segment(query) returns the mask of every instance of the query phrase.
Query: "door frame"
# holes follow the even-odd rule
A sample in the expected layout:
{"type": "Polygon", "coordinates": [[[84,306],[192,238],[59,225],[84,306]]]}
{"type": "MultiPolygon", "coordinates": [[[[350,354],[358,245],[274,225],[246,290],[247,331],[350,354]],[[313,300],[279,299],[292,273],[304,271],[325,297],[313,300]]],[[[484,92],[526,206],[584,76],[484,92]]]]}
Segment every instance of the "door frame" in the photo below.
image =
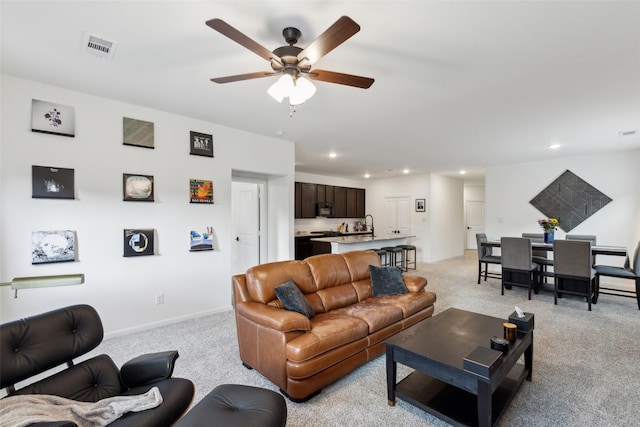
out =
{"type": "MultiPolygon", "coordinates": [[[[236,174],[234,170],[232,174],[232,185],[236,182],[256,184],[258,189],[258,202],[259,234],[258,257],[260,265],[268,261],[268,228],[267,205],[267,178],[253,173],[251,177],[241,173],[236,174]]],[[[231,199],[232,218],[237,217],[234,211],[236,204],[234,199],[235,195],[231,190],[231,199]]],[[[232,271],[235,271],[236,259],[237,252],[233,249],[231,259],[232,271]]],[[[235,225],[231,233],[232,245],[236,232],[235,225]]]]}

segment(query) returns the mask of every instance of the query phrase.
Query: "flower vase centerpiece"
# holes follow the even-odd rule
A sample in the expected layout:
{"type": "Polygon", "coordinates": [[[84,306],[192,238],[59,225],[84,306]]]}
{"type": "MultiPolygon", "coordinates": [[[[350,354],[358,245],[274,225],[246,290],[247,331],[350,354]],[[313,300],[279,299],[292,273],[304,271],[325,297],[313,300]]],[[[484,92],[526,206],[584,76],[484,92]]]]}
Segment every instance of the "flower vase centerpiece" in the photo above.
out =
{"type": "Polygon", "coordinates": [[[553,243],[554,239],[554,233],[559,223],[559,220],[555,218],[544,219],[538,220],[538,224],[543,228],[544,232],[544,243],[553,243]]]}

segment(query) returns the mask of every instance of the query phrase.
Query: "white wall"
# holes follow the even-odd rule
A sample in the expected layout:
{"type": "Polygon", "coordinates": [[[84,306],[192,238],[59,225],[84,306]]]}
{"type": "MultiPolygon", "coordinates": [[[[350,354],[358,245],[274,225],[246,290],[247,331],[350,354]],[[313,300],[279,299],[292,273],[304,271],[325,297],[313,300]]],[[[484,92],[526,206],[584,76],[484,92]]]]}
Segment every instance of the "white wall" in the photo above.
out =
{"type": "Polygon", "coordinates": [[[272,260],[293,258],[293,192],[295,151],[293,143],[265,137],[211,123],[2,75],[2,109],[0,194],[0,281],[9,281],[15,277],[84,272],[87,281],[82,285],[20,291],[16,300],[8,286],[0,288],[0,321],[6,321],[74,303],[89,303],[101,313],[107,333],[119,333],[230,308],[231,292],[230,283],[231,169],[255,172],[269,177],[269,255],[272,260]],[[77,262],[31,265],[31,231],[73,229],[77,234],[77,262]],[[76,137],[72,138],[30,132],[32,98],[75,107],[76,137]],[[31,199],[31,165],[71,168],[75,170],[75,200],[31,199]],[[156,230],[156,256],[123,258],[123,232],[124,228],[152,228],[156,230]],[[155,203],[122,202],[122,173],[152,174],[155,179],[155,203]],[[151,121],[155,128],[155,150],[122,145],[122,117],[151,121]],[[189,178],[213,179],[215,205],[195,205],[188,202],[189,178]],[[213,226],[215,234],[215,252],[188,252],[188,232],[190,228],[213,226]],[[188,155],[190,130],[213,134],[215,158],[188,155]],[[164,293],[165,304],[155,306],[155,296],[164,293]]]}
{"type": "Polygon", "coordinates": [[[430,222],[431,234],[429,263],[463,255],[465,235],[464,224],[464,180],[436,174],[432,174],[430,183],[431,193],[431,199],[429,203],[432,211],[430,222]]]}
{"type": "MultiPolygon", "coordinates": [[[[523,232],[542,232],[536,221],[545,216],[528,202],[565,171],[569,170],[611,198],[612,201],[571,231],[572,234],[596,234],[598,244],[626,246],[632,252],[640,238],[640,191],[637,186],[640,181],[640,150],[633,150],[585,156],[561,158],[539,162],[534,162],[486,168],[486,233],[490,239],[496,239],[502,236],[519,236],[523,232]]],[[[619,257],[598,256],[597,262],[621,265],[625,261],[619,257]]],[[[556,238],[564,238],[565,232],[559,229],[556,233],[556,238]]]]}

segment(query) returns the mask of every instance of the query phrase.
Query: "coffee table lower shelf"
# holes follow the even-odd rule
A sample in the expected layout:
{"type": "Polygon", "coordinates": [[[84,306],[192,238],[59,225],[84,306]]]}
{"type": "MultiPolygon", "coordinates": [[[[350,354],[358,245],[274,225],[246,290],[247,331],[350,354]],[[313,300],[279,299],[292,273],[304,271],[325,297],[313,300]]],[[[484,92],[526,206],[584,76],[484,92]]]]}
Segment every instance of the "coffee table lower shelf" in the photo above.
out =
{"type": "MultiPolygon", "coordinates": [[[[478,419],[477,396],[471,393],[426,375],[418,371],[415,371],[396,384],[395,396],[456,426],[478,426],[478,419]]],[[[492,425],[496,425],[528,374],[523,364],[517,363],[494,392],[492,396],[492,425]]]]}

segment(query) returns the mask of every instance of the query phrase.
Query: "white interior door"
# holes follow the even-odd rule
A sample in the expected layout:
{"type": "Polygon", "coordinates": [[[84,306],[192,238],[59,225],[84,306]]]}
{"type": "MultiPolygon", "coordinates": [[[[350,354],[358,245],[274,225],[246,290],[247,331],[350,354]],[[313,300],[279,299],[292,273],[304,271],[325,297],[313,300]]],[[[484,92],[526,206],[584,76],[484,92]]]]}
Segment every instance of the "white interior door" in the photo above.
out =
{"type": "Polygon", "coordinates": [[[260,222],[260,186],[256,183],[240,182],[232,181],[232,218],[233,260],[234,274],[245,272],[247,269],[260,263],[261,231],[260,222]]]}
{"type": "Polygon", "coordinates": [[[478,201],[466,201],[466,249],[477,249],[476,234],[484,232],[484,209],[485,205],[484,202],[478,201]]]}
{"type": "Polygon", "coordinates": [[[386,197],[384,203],[384,235],[403,234],[410,234],[410,205],[408,197],[386,197]]]}

